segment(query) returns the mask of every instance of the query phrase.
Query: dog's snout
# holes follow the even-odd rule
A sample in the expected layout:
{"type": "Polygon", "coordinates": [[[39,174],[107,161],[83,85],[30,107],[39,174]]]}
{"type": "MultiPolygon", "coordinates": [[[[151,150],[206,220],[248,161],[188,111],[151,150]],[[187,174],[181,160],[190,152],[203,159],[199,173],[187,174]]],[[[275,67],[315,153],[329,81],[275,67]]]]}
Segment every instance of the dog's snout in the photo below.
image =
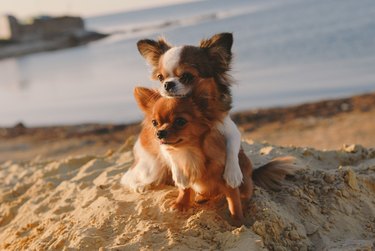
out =
{"type": "Polygon", "coordinates": [[[164,88],[166,91],[170,91],[172,89],[176,86],[176,83],[172,81],[168,81],[164,83],[164,88]]]}
{"type": "Polygon", "coordinates": [[[158,130],[156,134],[159,139],[163,139],[167,137],[167,131],[165,130],[158,130]]]}

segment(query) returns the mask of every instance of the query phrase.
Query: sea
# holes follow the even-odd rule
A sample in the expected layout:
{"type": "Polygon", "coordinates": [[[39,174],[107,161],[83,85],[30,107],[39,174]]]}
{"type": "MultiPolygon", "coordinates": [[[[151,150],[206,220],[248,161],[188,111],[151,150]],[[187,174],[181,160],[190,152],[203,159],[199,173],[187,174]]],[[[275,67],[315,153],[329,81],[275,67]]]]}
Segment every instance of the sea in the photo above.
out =
{"type": "Polygon", "coordinates": [[[0,126],[12,126],[20,122],[28,126],[65,125],[87,123],[128,123],[142,120],[142,115],[133,97],[133,90],[135,86],[158,87],[159,83],[150,80],[150,68],[138,52],[136,43],[139,39],[164,37],[173,45],[191,44],[198,45],[200,40],[221,32],[232,32],[234,37],[232,75],[235,80],[233,87],[233,112],[278,106],[285,106],[324,99],[340,97],[375,91],[375,0],[205,0],[166,6],[85,18],[86,28],[97,31],[111,33],[109,37],[83,46],[50,52],[46,52],[0,60],[0,126]]]}

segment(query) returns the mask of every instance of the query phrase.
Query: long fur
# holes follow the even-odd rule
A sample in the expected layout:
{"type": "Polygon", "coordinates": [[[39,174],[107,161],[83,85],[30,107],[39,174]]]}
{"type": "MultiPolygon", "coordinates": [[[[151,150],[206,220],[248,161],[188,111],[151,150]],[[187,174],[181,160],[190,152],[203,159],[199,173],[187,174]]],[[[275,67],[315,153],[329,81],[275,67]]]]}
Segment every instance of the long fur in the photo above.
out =
{"type": "Polygon", "coordinates": [[[215,80],[219,83],[220,88],[222,88],[221,92],[227,92],[227,88],[231,86],[233,80],[230,74],[232,57],[231,49],[233,42],[233,38],[231,33],[220,33],[222,34],[217,34],[209,39],[200,41],[200,48],[206,49],[211,59],[214,64],[215,72],[214,70],[215,80]]]}
{"type": "MultiPolygon", "coordinates": [[[[204,116],[204,114],[215,108],[209,104],[217,102],[210,95],[206,96],[195,96],[185,98],[173,99],[162,97],[151,103],[145,112],[147,117],[152,118],[154,129],[154,138],[149,140],[148,144],[156,145],[152,141],[161,142],[160,152],[169,165],[175,185],[179,188],[179,195],[172,206],[180,210],[184,210],[188,208],[190,203],[190,195],[192,191],[207,197],[216,196],[221,194],[226,197],[228,204],[229,210],[234,220],[238,223],[242,223],[243,217],[241,202],[240,198],[248,199],[252,196],[253,184],[251,178],[251,163],[243,152],[236,151],[236,155],[240,155],[241,172],[246,176],[243,183],[239,187],[233,188],[228,186],[223,176],[225,171],[226,151],[226,145],[225,138],[221,132],[215,127],[215,121],[211,121],[204,116]],[[182,119],[185,121],[181,126],[175,122],[182,119]],[[159,132],[165,132],[164,136],[158,138],[159,132]],[[202,106],[204,103],[209,105],[202,106]]],[[[141,91],[152,96],[152,93],[141,91]]]]}
{"type": "Polygon", "coordinates": [[[299,168],[294,164],[295,158],[288,156],[284,157],[280,157],[276,158],[262,166],[258,168],[253,171],[253,180],[256,185],[262,187],[266,189],[278,191],[282,189],[282,182],[285,178],[285,177],[289,175],[293,175],[299,168]]]}
{"type": "MultiPolygon", "coordinates": [[[[230,76],[232,57],[233,34],[229,33],[214,34],[210,39],[203,39],[198,46],[194,46],[186,45],[178,47],[173,47],[163,37],[157,40],[145,39],[138,41],[137,46],[140,53],[152,67],[152,79],[161,81],[162,84],[158,91],[164,96],[176,97],[188,95],[200,95],[210,97],[210,103],[206,99],[202,99],[202,108],[211,105],[204,112],[207,119],[211,121],[215,121],[215,125],[225,137],[227,141],[227,158],[225,167],[225,171],[223,175],[228,185],[234,188],[240,186],[243,178],[238,161],[237,153],[240,147],[241,137],[238,129],[234,124],[228,114],[232,106],[232,97],[230,88],[234,80],[230,76]],[[173,48],[181,48],[178,54],[173,54],[173,63],[169,62],[165,66],[164,57],[173,48]],[[194,80],[190,83],[186,84],[181,81],[181,76],[184,72],[188,72],[194,75],[194,80]],[[166,81],[173,81],[176,85],[175,89],[171,91],[166,90],[164,86],[166,81]],[[211,89],[208,93],[204,90],[208,85],[211,89]]],[[[147,106],[148,100],[138,101],[141,108],[147,106]]]]}
{"type": "Polygon", "coordinates": [[[141,142],[141,138],[139,138],[136,143],[133,150],[135,160],[133,165],[122,177],[120,182],[124,185],[139,193],[144,192],[147,187],[153,185],[165,184],[172,183],[170,180],[170,170],[167,163],[162,159],[156,155],[149,153],[144,147],[141,142]]]}
{"type": "Polygon", "coordinates": [[[144,39],[137,42],[137,47],[142,56],[145,57],[148,62],[153,66],[157,66],[159,62],[159,60],[162,54],[164,54],[167,50],[171,48],[171,46],[166,42],[164,38],[160,38],[158,39],[160,40],[156,41],[149,39],[144,39]]]}
{"type": "Polygon", "coordinates": [[[207,95],[202,96],[198,94],[186,98],[172,99],[160,96],[157,91],[145,88],[137,88],[134,92],[137,102],[146,115],[140,137],[135,147],[135,154],[144,154],[143,159],[136,159],[135,169],[131,169],[123,177],[124,183],[131,186],[138,187],[149,184],[153,179],[160,181],[155,175],[160,171],[160,177],[165,177],[166,170],[161,169],[165,166],[172,175],[173,181],[179,189],[179,194],[172,207],[182,210],[188,209],[190,202],[190,196],[192,191],[205,197],[210,197],[222,194],[226,197],[230,212],[236,224],[241,224],[243,220],[242,206],[240,198],[247,200],[251,198],[253,193],[253,181],[258,185],[268,189],[276,190],[280,189],[285,176],[293,174],[296,170],[291,157],[283,157],[277,158],[253,171],[251,162],[241,148],[236,152],[243,180],[240,186],[233,188],[229,186],[224,178],[226,158],[228,158],[226,148],[227,143],[224,136],[215,125],[216,122],[207,118],[205,114],[216,107],[211,104],[216,102],[215,95],[209,92],[217,90],[208,86],[205,90],[207,95]],[[162,166],[150,168],[149,163],[154,161],[162,166]],[[181,125],[175,124],[178,119],[184,119],[185,123],[181,125]],[[165,136],[159,137],[157,133],[161,131],[166,132],[165,136]],[[143,172],[149,172],[150,177],[142,177],[143,172]],[[135,178],[137,182],[129,182],[128,177],[135,178]]]}

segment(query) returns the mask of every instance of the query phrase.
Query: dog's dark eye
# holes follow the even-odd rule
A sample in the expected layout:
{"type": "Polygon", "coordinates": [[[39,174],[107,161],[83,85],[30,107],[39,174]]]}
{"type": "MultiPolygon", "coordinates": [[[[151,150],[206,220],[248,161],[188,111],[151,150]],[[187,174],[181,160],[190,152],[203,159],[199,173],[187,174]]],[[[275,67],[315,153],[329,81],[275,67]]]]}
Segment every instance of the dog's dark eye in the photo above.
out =
{"type": "Polygon", "coordinates": [[[158,74],[157,77],[160,82],[163,82],[164,80],[164,78],[162,74],[158,74]]]}
{"type": "Polygon", "coordinates": [[[183,118],[178,118],[174,121],[174,125],[178,127],[182,127],[188,122],[183,118]]]}
{"type": "Polygon", "coordinates": [[[156,120],[152,120],[152,123],[154,127],[157,127],[158,126],[158,122],[156,120]]]}
{"type": "Polygon", "coordinates": [[[193,81],[194,77],[191,73],[186,72],[182,74],[180,78],[180,81],[183,83],[189,83],[193,81]]]}

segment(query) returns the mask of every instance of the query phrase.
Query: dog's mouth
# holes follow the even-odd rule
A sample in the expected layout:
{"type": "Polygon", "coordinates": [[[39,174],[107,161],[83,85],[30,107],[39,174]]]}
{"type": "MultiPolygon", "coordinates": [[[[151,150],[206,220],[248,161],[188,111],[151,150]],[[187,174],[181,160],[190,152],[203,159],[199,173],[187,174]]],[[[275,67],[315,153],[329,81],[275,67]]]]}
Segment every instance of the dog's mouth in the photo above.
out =
{"type": "Polygon", "coordinates": [[[187,96],[187,95],[174,94],[170,94],[170,97],[179,98],[183,98],[187,96]]]}
{"type": "Polygon", "coordinates": [[[192,91],[188,91],[174,90],[168,90],[162,89],[161,88],[160,93],[163,97],[170,98],[182,98],[190,96],[191,92],[192,91]]]}
{"type": "Polygon", "coordinates": [[[162,139],[161,141],[160,139],[160,144],[165,145],[175,145],[183,141],[182,139],[179,139],[175,141],[169,141],[162,139]]]}
{"type": "Polygon", "coordinates": [[[188,94],[180,94],[167,92],[166,94],[165,92],[165,97],[170,98],[183,98],[188,96],[188,94]]]}

